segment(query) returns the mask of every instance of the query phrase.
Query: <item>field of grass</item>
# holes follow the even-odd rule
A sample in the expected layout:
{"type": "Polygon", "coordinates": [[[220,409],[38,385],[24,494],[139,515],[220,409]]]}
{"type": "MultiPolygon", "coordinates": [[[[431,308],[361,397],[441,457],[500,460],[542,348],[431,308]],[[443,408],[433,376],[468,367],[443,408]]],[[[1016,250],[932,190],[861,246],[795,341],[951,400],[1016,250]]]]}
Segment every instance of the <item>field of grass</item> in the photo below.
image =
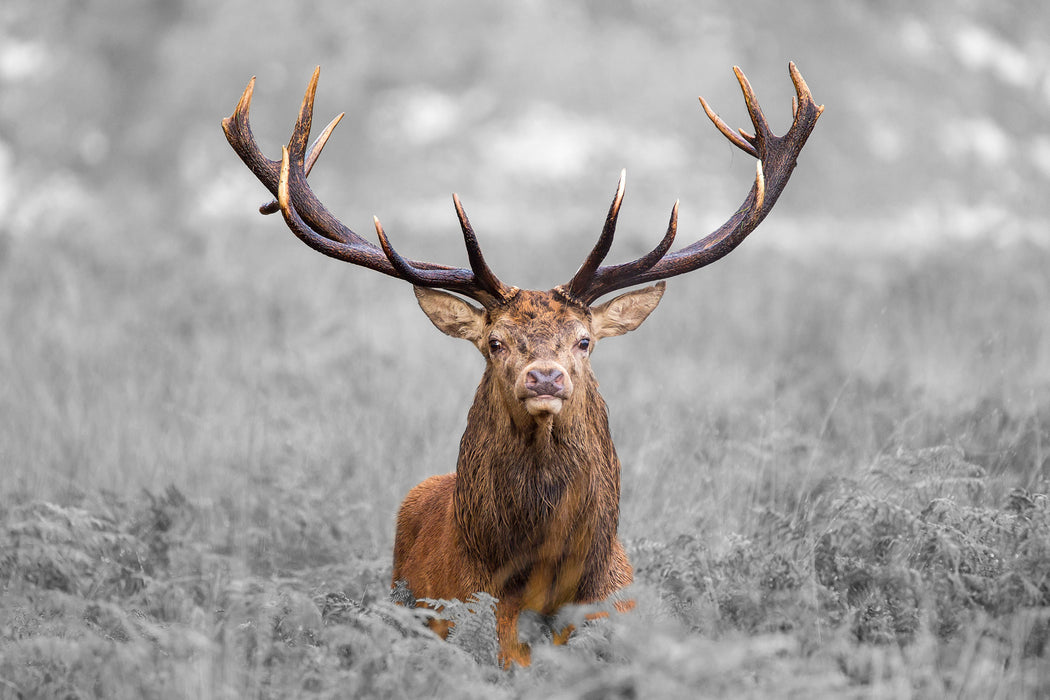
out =
{"type": "Polygon", "coordinates": [[[537,642],[534,667],[505,673],[494,668],[485,608],[453,644],[437,641],[412,614],[387,602],[394,515],[401,496],[421,478],[450,469],[481,362],[472,348],[439,335],[419,312],[407,286],[326,260],[294,242],[277,221],[259,219],[223,235],[141,236],[89,227],[81,238],[7,239],[0,262],[0,367],[0,439],[4,472],[0,523],[0,697],[687,697],[1036,697],[1050,692],[1050,332],[1050,252],[1034,244],[945,246],[914,257],[834,251],[815,257],[748,245],[718,265],[672,283],[661,307],[638,333],[603,342],[594,359],[624,466],[621,531],[636,569],[636,611],[584,626],[565,648],[537,642]]]}
{"type": "Polygon", "coordinates": [[[1050,698],[1050,306],[1048,72],[1050,13],[1040,3],[846,3],[820,8],[773,2],[525,2],[479,7],[478,2],[284,3],[275,0],[55,3],[14,0],[0,14],[0,698],[541,697],[1050,698]],[[631,172],[612,262],[636,256],[656,242],[675,197],[682,197],[681,240],[693,240],[726,219],[750,185],[754,166],[705,122],[694,97],[702,93],[732,125],[747,123],[730,65],[745,68],[777,132],[788,122],[787,60],[795,60],[826,110],[777,209],[745,245],[715,266],[671,281],[661,306],[638,332],[602,341],[593,356],[623,467],[620,533],[635,567],[635,611],[582,625],[567,646],[552,647],[534,624],[534,666],[505,672],[493,664],[492,616],[484,598],[452,609],[460,633],[443,643],[388,597],[395,515],[401,498],[424,477],[451,470],[482,363],[473,348],[439,334],[419,311],[408,285],[325,259],[294,240],[279,220],[255,214],[263,192],[226,146],[219,128],[251,74],[259,75],[252,123],[266,153],[278,153],[313,66],[323,64],[317,119],[348,111],[310,182],[345,222],[365,232],[378,212],[399,249],[410,256],[465,265],[448,192],[460,192],[494,270],[511,284],[545,288],[568,279],[595,239],[620,167],[631,172]]]}

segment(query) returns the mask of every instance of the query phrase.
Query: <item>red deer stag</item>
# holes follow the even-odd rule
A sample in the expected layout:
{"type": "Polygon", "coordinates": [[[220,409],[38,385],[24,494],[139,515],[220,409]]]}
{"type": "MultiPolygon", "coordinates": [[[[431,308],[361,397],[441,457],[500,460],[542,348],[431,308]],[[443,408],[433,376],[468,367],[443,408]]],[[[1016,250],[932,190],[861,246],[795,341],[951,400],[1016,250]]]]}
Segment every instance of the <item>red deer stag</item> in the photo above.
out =
{"type": "MultiPolygon", "coordinates": [[[[664,291],[664,282],[625,293],[596,306],[596,299],[619,289],[683,274],[714,262],[738,246],[774,207],[823,108],[815,104],[801,75],[792,63],[788,68],[797,94],[791,129],[781,138],[772,133],[746,76],[735,68],[755,133],[735,132],[700,98],[703,110],[730,142],[758,160],[755,180],[742,206],[718,230],[675,252],[669,252],[677,230],[677,202],[662,240],[651,252],[632,262],[601,266],[611,246],[624,187],[623,174],[597,243],[572,280],[549,291],[522,290],[501,282],[486,264],[472,228],[457,196],[452,196],[465,241],[470,270],[409,260],[394,251],[377,218],[378,248],[339,222],[313,194],[306,177],[341,115],[307,149],[318,70],[309,83],[292,136],[279,161],[264,157],[248,124],[255,78],[248,84],[232,116],[222,121],[226,136],[240,158],[277,199],[261,208],[264,214],[280,210],[288,227],[307,245],[328,256],[411,282],[422,310],[442,333],[473,342],[487,362],[462,438],[456,472],[427,479],[409,492],[399,511],[394,551],[393,584],[403,581],[418,598],[463,600],[479,590],[497,597],[497,631],[502,663],[529,663],[529,647],[518,640],[518,618],[524,609],[548,616],[564,604],[602,601],[632,581],[632,569],[618,536],[620,464],[611,439],[606,408],[588,360],[598,340],[635,330],[655,308],[664,291]]],[[[448,625],[432,624],[443,635],[448,625]]]]}

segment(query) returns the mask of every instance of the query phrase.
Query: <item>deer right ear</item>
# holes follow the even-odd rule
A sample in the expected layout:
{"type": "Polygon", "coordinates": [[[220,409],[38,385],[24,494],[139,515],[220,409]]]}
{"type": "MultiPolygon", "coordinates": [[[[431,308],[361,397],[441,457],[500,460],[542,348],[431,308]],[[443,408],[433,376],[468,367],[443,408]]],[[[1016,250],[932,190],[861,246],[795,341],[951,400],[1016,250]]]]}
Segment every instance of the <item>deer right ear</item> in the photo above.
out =
{"type": "Polygon", "coordinates": [[[414,286],[414,291],[421,309],[439,330],[452,337],[465,339],[477,345],[483,333],[486,315],[484,311],[456,296],[434,289],[414,286]]]}

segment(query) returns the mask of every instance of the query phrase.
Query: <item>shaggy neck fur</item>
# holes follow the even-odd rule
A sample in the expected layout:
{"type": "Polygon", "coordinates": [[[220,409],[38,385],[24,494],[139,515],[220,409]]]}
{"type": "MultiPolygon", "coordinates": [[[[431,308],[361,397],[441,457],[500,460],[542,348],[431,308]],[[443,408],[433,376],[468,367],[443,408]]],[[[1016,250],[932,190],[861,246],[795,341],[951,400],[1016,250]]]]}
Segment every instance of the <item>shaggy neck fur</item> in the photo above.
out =
{"type": "Polygon", "coordinates": [[[461,443],[454,500],[455,518],[464,548],[485,565],[491,578],[491,594],[498,596],[519,589],[536,566],[577,570],[568,598],[575,598],[597,585],[596,578],[610,555],[618,521],[621,468],[610,436],[606,406],[592,374],[581,380],[575,393],[559,414],[547,420],[521,419],[520,407],[508,402],[490,368],[479,386],[461,443]]]}

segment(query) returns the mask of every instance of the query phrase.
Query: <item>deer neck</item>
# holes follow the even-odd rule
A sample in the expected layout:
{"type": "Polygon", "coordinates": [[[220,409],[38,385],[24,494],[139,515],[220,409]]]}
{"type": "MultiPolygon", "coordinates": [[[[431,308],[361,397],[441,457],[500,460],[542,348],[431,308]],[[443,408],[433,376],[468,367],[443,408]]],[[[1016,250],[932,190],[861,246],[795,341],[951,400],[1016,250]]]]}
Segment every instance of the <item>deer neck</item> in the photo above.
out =
{"type": "Polygon", "coordinates": [[[464,545],[493,571],[518,566],[511,559],[539,550],[555,533],[575,528],[591,528],[598,519],[612,525],[595,534],[596,546],[605,551],[616,532],[620,483],[620,466],[610,435],[606,406],[593,381],[579,387],[580,393],[573,396],[572,404],[547,421],[525,420],[508,408],[495,381],[485,376],[470,411],[459,454],[454,505],[459,532],[464,545]]]}

